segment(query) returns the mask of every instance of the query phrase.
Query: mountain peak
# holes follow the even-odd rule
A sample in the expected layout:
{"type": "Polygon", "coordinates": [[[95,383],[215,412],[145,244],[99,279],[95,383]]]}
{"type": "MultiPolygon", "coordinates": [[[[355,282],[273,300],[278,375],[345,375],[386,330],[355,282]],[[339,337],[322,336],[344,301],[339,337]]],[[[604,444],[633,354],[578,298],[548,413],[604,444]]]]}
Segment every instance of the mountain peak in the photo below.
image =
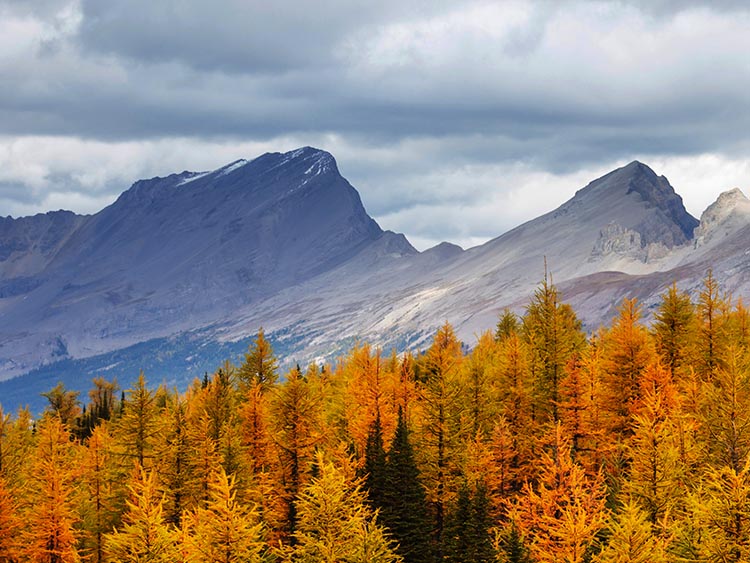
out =
{"type": "Polygon", "coordinates": [[[744,193],[740,188],[733,188],[733,189],[722,192],[717,199],[714,205],[717,205],[728,206],[726,205],[735,206],[738,204],[742,204],[745,202],[750,201],[744,193]]]}
{"type": "Polygon", "coordinates": [[[716,201],[709,206],[702,214],[700,224],[695,231],[695,246],[701,246],[713,239],[722,238],[716,236],[718,232],[725,236],[731,232],[748,225],[750,221],[750,201],[738,187],[720,194],[716,201]]]}
{"type": "MultiPolygon", "coordinates": [[[[692,238],[694,229],[700,224],[684,207],[682,199],[675,191],[665,176],[658,176],[648,165],[636,160],[593,181],[577,192],[571,203],[576,205],[597,206],[622,209],[624,214],[635,212],[634,205],[648,212],[639,223],[631,227],[640,233],[643,246],[659,242],[668,248],[685,243],[692,238]]],[[[622,217],[622,226],[626,226],[630,218],[622,217]]]]}

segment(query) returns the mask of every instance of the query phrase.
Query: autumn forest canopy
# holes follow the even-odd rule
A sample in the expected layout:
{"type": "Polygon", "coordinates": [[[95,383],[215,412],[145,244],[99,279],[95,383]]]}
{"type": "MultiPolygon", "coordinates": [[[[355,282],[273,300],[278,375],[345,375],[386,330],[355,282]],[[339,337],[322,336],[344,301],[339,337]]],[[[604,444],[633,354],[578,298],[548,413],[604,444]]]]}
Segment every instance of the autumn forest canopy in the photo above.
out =
{"type": "Polygon", "coordinates": [[[589,335],[552,284],[544,280],[520,317],[509,311],[467,352],[448,323],[439,329],[424,354],[388,354],[362,343],[335,364],[297,367],[283,374],[262,329],[240,365],[227,363],[183,392],[149,387],[143,373],[133,388],[120,390],[114,381],[96,378],[86,401],[60,385],[45,394],[50,406],[37,421],[27,410],[0,414],[0,563],[43,562],[417,562],[730,562],[750,561],[750,311],[720,288],[709,271],[695,299],[673,286],[665,292],[650,324],[646,325],[637,301],[624,298],[612,323],[589,335]]]}

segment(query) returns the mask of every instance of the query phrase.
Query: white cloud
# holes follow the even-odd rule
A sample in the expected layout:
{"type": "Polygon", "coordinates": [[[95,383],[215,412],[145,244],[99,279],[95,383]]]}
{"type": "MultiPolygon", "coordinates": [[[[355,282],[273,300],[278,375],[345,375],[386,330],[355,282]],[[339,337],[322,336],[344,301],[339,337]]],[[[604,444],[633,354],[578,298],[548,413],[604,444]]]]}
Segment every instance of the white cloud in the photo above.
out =
{"type": "Polygon", "coordinates": [[[0,1],[0,213],[25,214],[60,207],[94,213],[137,179],[192,169],[210,169],[239,158],[311,144],[331,151],[371,212],[384,227],[404,232],[422,249],[445,238],[469,247],[557,206],[592,179],[637,157],[670,178],[693,214],[699,214],[724,188],[747,188],[750,117],[749,13],[742,2],[506,1],[352,3],[335,0],[321,2],[309,17],[295,2],[265,4],[220,0],[209,8],[198,2],[137,2],[128,6],[81,0],[0,1]]]}

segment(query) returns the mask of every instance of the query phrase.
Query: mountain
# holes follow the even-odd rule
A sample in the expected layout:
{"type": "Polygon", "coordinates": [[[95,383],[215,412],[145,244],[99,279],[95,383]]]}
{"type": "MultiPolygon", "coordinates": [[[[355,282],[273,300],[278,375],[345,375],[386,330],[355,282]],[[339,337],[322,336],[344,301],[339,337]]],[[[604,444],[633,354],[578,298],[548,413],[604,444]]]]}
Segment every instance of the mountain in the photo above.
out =
{"type": "Polygon", "coordinates": [[[590,330],[610,320],[623,296],[641,298],[649,316],[661,293],[674,281],[687,290],[697,291],[708,267],[733,295],[750,295],[750,257],[745,253],[750,230],[750,202],[738,189],[722,194],[698,221],[688,213],[668,180],[640,162],[633,162],[591,182],[560,207],[468,251],[447,242],[420,253],[402,235],[382,230],[367,214],[355,189],[340,174],[332,154],[307,147],[286,153],[270,153],[248,161],[242,159],[210,172],[187,172],[137,182],[112,205],[90,217],[61,212],[20,219],[0,218],[0,378],[23,375],[0,384],[2,401],[18,404],[62,380],[71,388],[86,389],[92,376],[117,377],[125,386],[144,367],[151,379],[180,386],[229,357],[237,358],[261,325],[284,358],[302,363],[345,352],[362,338],[389,349],[424,347],[438,325],[449,320],[465,342],[471,344],[479,333],[493,327],[500,311],[508,306],[520,313],[548,268],[553,280],[590,330]]]}
{"type": "Polygon", "coordinates": [[[137,182],[110,206],[90,218],[56,214],[12,221],[3,240],[2,273],[20,271],[19,277],[2,276],[6,288],[0,309],[4,323],[0,331],[0,371],[7,377],[64,357],[83,357],[201,327],[231,315],[237,309],[336,267],[376,242],[392,244],[394,253],[417,254],[405,238],[383,231],[366,213],[357,192],[340,174],[331,154],[307,147],[285,154],[266,154],[252,161],[241,160],[209,173],[180,173],[137,182]]]}

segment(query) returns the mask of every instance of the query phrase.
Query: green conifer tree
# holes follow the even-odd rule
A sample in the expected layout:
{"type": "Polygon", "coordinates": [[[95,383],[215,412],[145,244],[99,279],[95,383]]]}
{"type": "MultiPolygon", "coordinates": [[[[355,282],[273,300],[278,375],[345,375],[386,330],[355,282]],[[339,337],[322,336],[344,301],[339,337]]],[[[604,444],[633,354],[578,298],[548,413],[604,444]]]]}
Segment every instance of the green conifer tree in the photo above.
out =
{"type": "Polygon", "coordinates": [[[462,483],[455,506],[448,520],[446,531],[446,561],[453,563],[490,563],[495,561],[495,555],[490,535],[491,520],[489,514],[489,501],[486,487],[480,482],[473,492],[467,483],[462,483]]]}
{"type": "Polygon", "coordinates": [[[403,413],[399,410],[397,428],[387,458],[385,469],[385,487],[380,521],[385,525],[398,545],[397,553],[403,557],[405,563],[428,563],[433,561],[432,549],[430,541],[430,528],[428,516],[426,512],[426,496],[420,478],[403,413]]]}

